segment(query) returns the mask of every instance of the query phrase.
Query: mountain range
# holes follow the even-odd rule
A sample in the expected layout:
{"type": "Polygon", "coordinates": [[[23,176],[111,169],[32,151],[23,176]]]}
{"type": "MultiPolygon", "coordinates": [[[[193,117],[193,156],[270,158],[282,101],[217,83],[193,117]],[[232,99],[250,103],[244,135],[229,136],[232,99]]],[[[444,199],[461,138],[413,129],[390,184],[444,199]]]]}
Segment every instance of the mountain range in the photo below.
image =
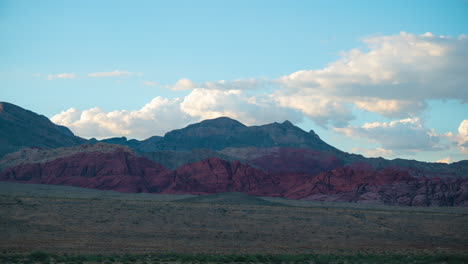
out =
{"type": "Polygon", "coordinates": [[[304,200],[337,201],[415,206],[468,206],[468,160],[448,164],[431,163],[400,159],[367,158],[359,155],[344,152],[326,143],[313,131],[306,132],[288,121],[257,126],[248,126],[227,117],[206,120],[166,133],[163,137],[155,136],[140,141],[123,137],[100,140],[93,139],[87,140],[76,136],[66,127],[55,125],[45,117],[9,103],[0,103],[0,181],[65,185],[117,191],[180,194],[207,194],[225,192],[238,192],[259,196],[273,196],[304,200]]]}

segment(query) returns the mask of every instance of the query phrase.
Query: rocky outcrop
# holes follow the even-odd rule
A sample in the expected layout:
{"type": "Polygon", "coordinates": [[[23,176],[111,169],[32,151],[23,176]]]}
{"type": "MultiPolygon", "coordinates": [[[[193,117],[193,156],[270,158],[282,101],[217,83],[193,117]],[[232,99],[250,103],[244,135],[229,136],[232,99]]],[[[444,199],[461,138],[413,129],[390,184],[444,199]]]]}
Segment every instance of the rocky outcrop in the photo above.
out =
{"type": "Polygon", "coordinates": [[[18,182],[63,185],[127,192],[187,193],[194,194],[203,194],[223,192],[241,192],[254,195],[280,196],[280,188],[271,175],[240,162],[230,162],[215,158],[210,159],[183,166],[176,170],[171,171],[158,164],[141,157],[136,157],[132,153],[121,150],[116,150],[112,152],[83,152],[41,163],[28,163],[5,169],[0,174],[0,180],[18,182]]]}
{"type": "Polygon", "coordinates": [[[172,173],[173,183],[162,192],[167,193],[179,193],[202,194],[225,192],[240,192],[252,195],[263,196],[281,196],[281,188],[272,175],[237,161],[233,162],[226,161],[216,158],[212,158],[203,161],[190,164],[181,167],[172,173]]]}
{"type": "Polygon", "coordinates": [[[149,192],[150,186],[146,180],[155,176],[164,174],[167,170],[160,165],[143,158],[135,156],[128,152],[122,151],[115,151],[113,152],[84,152],[42,163],[31,163],[19,165],[15,167],[6,169],[0,174],[0,179],[6,181],[47,184],[66,185],[107,190],[113,190],[123,192],[149,192]]]}
{"type": "Polygon", "coordinates": [[[368,167],[361,168],[343,167],[327,172],[321,173],[305,181],[302,185],[291,188],[285,193],[285,197],[296,199],[326,201],[350,202],[414,206],[468,206],[468,178],[439,177],[435,178],[419,177],[411,176],[407,170],[403,169],[391,169],[375,170],[368,167]]]}

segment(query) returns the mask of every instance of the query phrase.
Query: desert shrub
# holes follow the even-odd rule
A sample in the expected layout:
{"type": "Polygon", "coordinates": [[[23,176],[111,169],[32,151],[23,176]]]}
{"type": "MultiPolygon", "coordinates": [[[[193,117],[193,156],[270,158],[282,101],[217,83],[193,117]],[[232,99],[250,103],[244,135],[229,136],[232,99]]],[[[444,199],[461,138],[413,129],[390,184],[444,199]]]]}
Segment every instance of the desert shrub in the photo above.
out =
{"type": "Polygon", "coordinates": [[[43,262],[49,259],[49,254],[48,254],[44,252],[36,251],[37,252],[33,252],[29,255],[29,259],[33,261],[43,262]]]}

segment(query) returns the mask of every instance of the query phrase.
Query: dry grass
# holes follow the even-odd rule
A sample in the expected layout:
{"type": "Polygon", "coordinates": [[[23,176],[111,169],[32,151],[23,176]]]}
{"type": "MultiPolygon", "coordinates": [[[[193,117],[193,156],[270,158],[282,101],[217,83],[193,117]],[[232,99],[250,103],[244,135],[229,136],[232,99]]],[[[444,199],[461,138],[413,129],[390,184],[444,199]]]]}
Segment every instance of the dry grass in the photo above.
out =
{"type": "Polygon", "coordinates": [[[359,252],[380,254],[384,252],[397,253],[437,254],[441,253],[464,254],[468,253],[468,214],[464,211],[416,211],[373,209],[334,207],[305,207],[191,203],[134,199],[53,197],[5,195],[0,196],[0,250],[14,252],[42,251],[56,253],[91,254],[142,253],[165,253],[169,252],[223,254],[309,254],[313,253],[352,254],[359,252]]]}

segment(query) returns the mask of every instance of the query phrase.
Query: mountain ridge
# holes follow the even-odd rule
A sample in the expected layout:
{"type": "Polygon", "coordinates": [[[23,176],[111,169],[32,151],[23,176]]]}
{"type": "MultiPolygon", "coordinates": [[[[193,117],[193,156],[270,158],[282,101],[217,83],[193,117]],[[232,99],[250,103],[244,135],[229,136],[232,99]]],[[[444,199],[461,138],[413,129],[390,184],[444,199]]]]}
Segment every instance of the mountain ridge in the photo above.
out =
{"type": "Polygon", "coordinates": [[[250,195],[291,198],[295,199],[416,206],[468,206],[468,160],[447,164],[431,163],[400,159],[367,158],[360,155],[344,152],[329,145],[311,130],[307,132],[287,121],[257,126],[247,126],[231,118],[223,117],[202,121],[167,133],[162,137],[156,136],[140,141],[123,137],[100,140],[87,140],[77,137],[67,128],[55,125],[45,117],[7,103],[2,103],[0,113],[0,134],[9,135],[3,139],[11,149],[4,148],[3,152],[12,152],[0,158],[0,181],[66,185],[124,192],[139,192],[177,194],[206,194],[224,192],[242,192],[250,195]]]}

